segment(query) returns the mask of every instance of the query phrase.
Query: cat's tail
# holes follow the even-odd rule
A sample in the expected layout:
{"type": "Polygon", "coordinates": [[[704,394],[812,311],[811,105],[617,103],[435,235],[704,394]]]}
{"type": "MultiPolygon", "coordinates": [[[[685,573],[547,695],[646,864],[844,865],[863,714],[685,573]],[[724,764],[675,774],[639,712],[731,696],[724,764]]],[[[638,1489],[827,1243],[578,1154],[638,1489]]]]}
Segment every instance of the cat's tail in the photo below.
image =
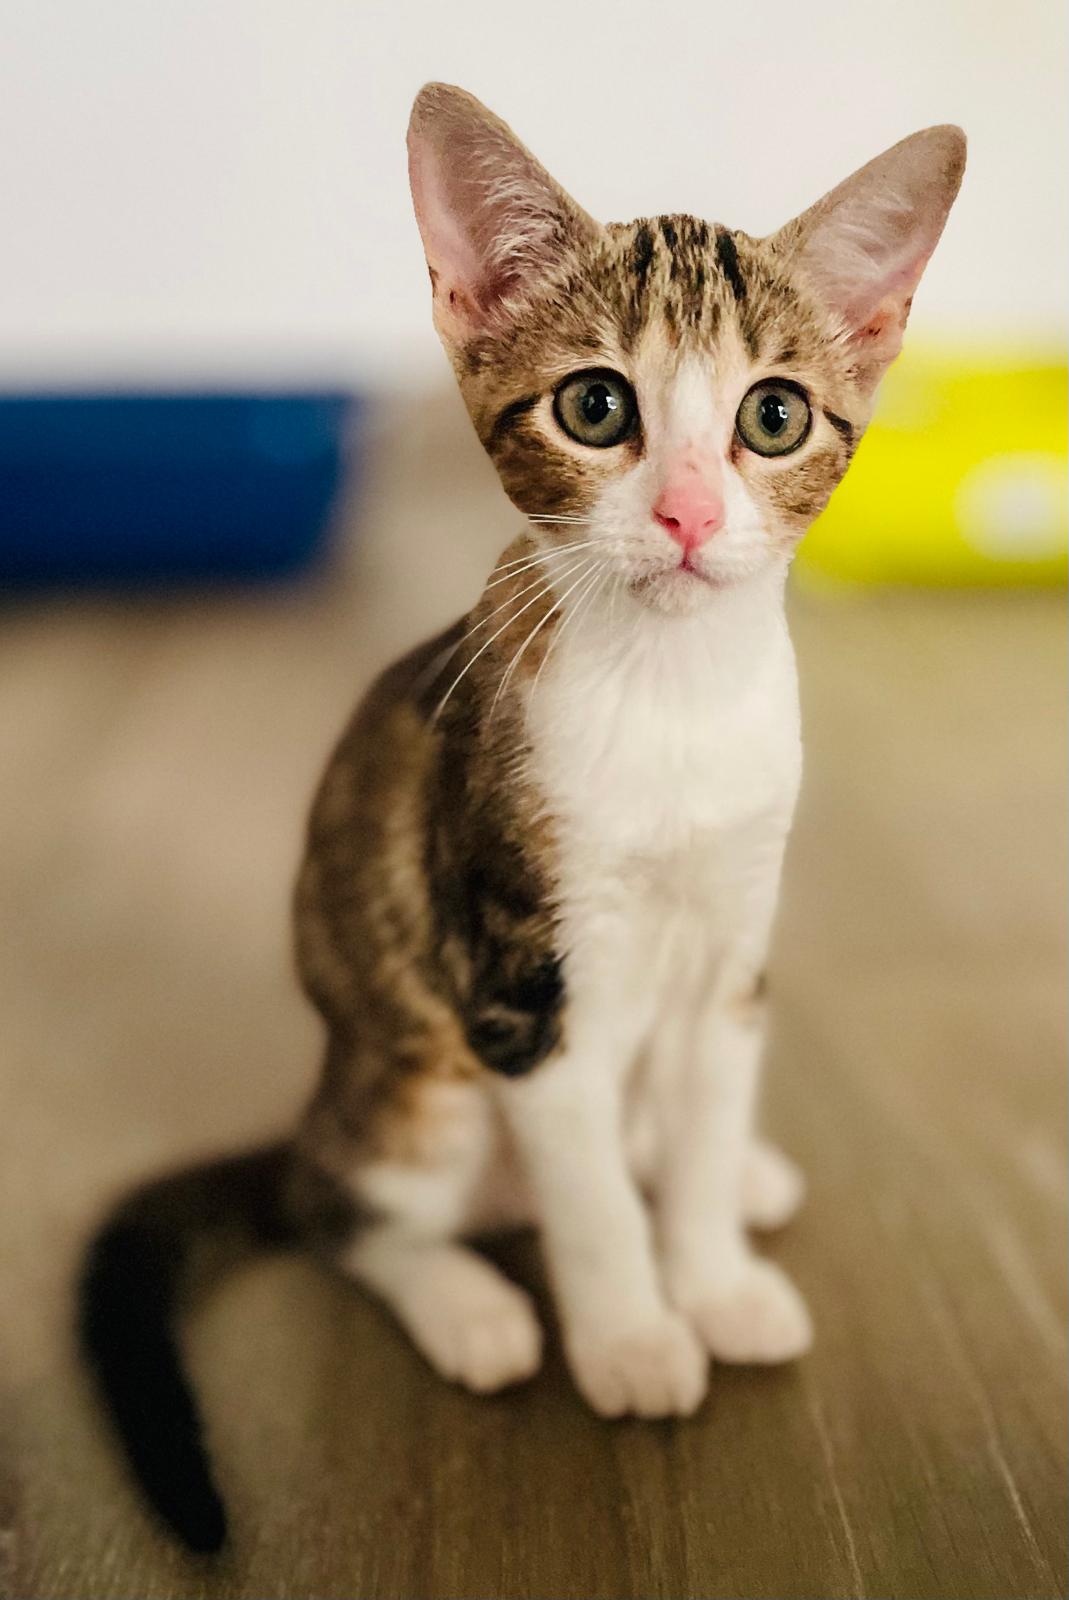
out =
{"type": "Polygon", "coordinates": [[[284,1192],[290,1148],[282,1143],[189,1169],[143,1187],[120,1204],[91,1243],[80,1286],[79,1329],[81,1344],[141,1487],[160,1516],[192,1551],[218,1552],[227,1536],[225,1509],[214,1483],[195,1399],[182,1365],[175,1324],[187,1300],[246,1254],[296,1242],[284,1208],[284,1192]]]}

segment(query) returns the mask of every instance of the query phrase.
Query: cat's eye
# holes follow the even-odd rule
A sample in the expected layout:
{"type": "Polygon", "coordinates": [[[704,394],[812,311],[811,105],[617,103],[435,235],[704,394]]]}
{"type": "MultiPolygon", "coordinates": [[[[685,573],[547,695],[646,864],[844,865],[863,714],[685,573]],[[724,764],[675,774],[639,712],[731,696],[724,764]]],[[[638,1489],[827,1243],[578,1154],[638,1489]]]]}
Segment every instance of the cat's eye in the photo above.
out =
{"type": "Polygon", "coordinates": [[[769,380],[757,384],[746,394],[737,412],[736,431],[743,444],[756,454],[766,457],[782,456],[798,448],[808,436],[811,422],[811,409],[805,393],[797,386],[784,380],[769,380]]]}
{"type": "Polygon", "coordinates": [[[618,373],[599,369],[572,374],[559,385],[554,395],[553,408],[556,419],[563,431],[578,442],[596,448],[604,448],[621,443],[633,430],[638,413],[634,392],[629,383],[618,373]]]}

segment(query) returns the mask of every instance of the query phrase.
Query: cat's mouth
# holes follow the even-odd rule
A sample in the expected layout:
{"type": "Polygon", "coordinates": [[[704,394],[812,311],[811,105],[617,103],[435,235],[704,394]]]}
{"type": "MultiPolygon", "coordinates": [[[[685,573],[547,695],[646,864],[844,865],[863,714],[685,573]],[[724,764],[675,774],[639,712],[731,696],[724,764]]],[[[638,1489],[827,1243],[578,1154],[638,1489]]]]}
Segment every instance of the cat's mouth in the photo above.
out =
{"type": "Polygon", "coordinates": [[[689,552],[684,554],[677,567],[676,572],[689,575],[703,582],[716,584],[716,580],[696,565],[694,563],[689,552]]]}
{"type": "Polygon", "coordinates": [[[657,609],[675,610],[698,600],[702,592],[711,593],[731,587],[737,580],[734,575],[715,571],[698,565],[687,552],[678,562],[636,575],[630,580],[628,588],[636,599],[657,609]]]}

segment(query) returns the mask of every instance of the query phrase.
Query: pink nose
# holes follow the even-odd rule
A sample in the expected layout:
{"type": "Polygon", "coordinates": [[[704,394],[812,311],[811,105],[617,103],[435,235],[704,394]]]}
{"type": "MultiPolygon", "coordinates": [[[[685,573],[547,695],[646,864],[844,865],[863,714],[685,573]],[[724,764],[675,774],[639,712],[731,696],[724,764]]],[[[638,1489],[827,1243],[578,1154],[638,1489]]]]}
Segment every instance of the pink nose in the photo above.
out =
{"type": "Polygon", "coordinates": [[[682,485],[668,486],[659,496],[652,508],[654,518],[683,549],[685,554],[701,546],[722,527],[724,516],[723,501],[719,496],[699,483],[688,483],[682,485]]]}

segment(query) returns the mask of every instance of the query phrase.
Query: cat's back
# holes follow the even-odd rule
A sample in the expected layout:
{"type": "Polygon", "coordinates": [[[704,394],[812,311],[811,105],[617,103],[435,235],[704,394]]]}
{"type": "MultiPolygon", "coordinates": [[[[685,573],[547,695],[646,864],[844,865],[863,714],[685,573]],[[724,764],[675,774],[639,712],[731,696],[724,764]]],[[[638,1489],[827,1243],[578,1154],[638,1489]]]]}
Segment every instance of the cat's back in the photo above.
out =
{"type": "Polygon", "coordinates": [[[454,649],[465,625],[462,620],[412,650],[379,674],[359,704],[329,758],[312,802],[294,899],[297,967],[310,996],[325,1013],[346,1011],[351,990],[365,988],[383,961],[421,960],[432,936],[433,918],[425,870],[427,796],[440,742],[433,716],[440,662],[454,649]]]}

